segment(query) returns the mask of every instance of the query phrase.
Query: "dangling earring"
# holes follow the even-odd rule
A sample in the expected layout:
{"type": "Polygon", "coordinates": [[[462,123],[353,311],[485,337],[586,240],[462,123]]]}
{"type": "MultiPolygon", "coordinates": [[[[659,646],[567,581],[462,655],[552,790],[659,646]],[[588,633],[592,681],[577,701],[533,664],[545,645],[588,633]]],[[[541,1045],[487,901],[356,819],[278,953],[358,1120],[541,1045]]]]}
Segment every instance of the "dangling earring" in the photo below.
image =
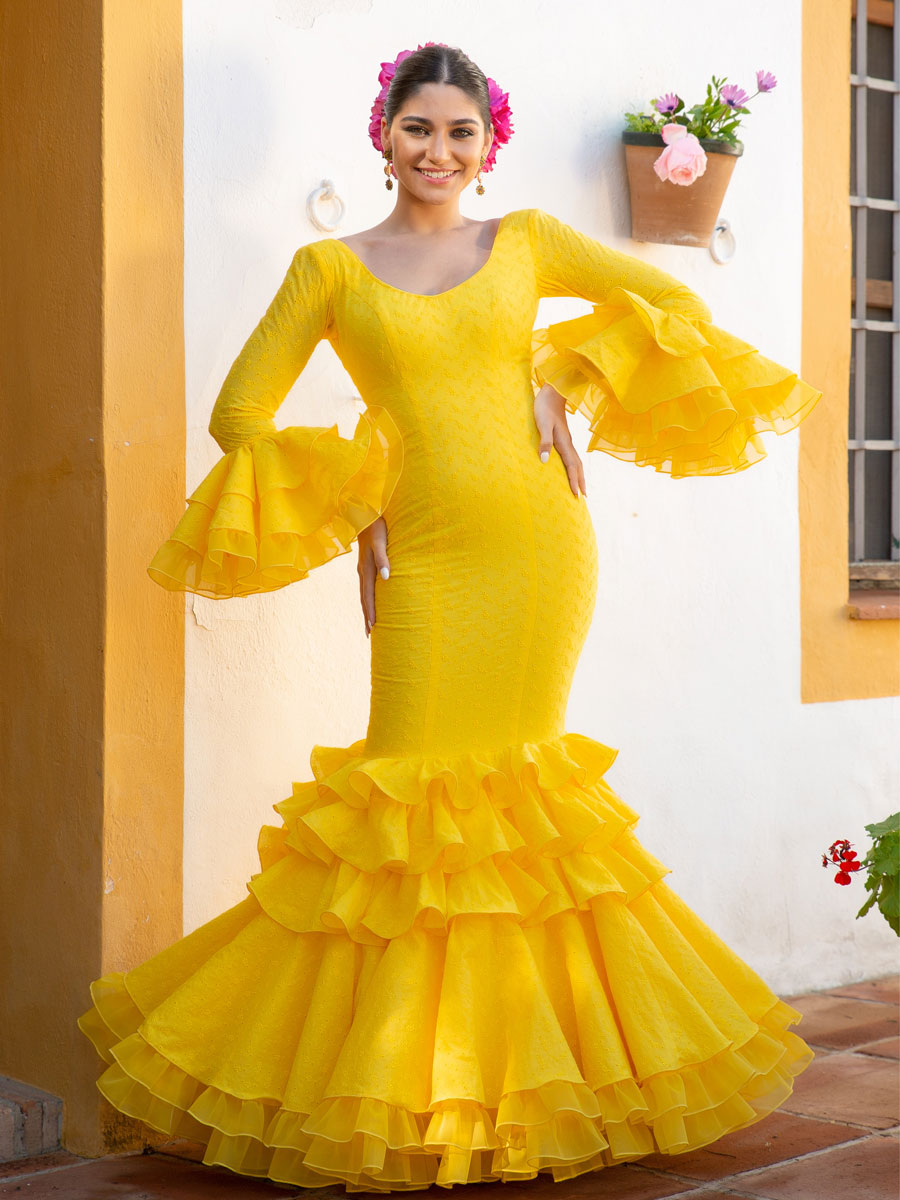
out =
{"type": "Polygon", "coordinates": [[[481,158],[479,168],[477,175],[478,182],[475,190],[477,195],[483,195],[485,192],[485,188],[481,181],[481,171],[485,164],[486,156],[482,155],[481,158]]]}
{"type": "Polygon", "coordinates": [[[392,190],[393,186],[393,181],[391,177],[391,156],[389,151],[384,151],[383,156],[386,160],[384,168],[384,172],[386,177],[385,186],[387,190],[392,190]]]}

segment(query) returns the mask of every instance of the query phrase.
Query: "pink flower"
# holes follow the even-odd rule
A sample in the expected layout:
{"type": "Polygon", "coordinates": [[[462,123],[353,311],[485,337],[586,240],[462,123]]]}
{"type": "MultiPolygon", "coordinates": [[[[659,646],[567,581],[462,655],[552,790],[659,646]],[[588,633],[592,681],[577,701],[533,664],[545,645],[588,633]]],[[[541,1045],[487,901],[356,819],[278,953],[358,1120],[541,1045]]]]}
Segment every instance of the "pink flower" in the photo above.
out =
{"type": "Polygon", "coordinates": [[[488,172],[494,167],[498,146],[507,143],[514,131],[511,120],[512,115],[508,102],[508,92],[502,91],[497,83],[492,78],[487,77],[492,125],[494,130],[494,136],[485,161],[484,171],[488,172]]]}
{"type": "MultiPolygon", "coordinates": [[[[393,62],[382,62],[378,78],[380,90],[372,106],[369,127],[370,138],[378,151],[383,153],[383,146],[381,140],[381,118],[383,114],[384,104],[391,83],[399,63],[412,54],[413,50],[402,50],[393,62]]],[[[424,48],[419,44],[418,49],[424,48]]],[[[429,42],[424,45],[435,44],[429,42]]]]}
{"type": "Polygon", "coordinates": [[[685,186],[690,185],[694,180],[705,172],[707,160],[706,154],[695,135],[688,133],[684,126],[677,123],[670,123],[663,126],[660,131],[667,146],[653,163],[653,169],[661,180],[685,186]]]}
{"type": "Polygon", "coordinates": [[[677,108],[679,101],[678,95],[674,93],[667,93],[656,99],[653,103],[659,113],[662,114],[672,113],[677,108]]]}
{"type": "Polygon", "coordinates": [[[771,90],[776,86],[777,80],[773,74],[758,69],[756,73],[757,85],[758,92],[767,92],[771,90]]]}
{"type": "Polygon", "coordinates": [[[735,109],[745,106],[749,98],[748,94],[738,85],[730,84],[725,86],[721,90],[721,97],[730,108],[735,109]]]}

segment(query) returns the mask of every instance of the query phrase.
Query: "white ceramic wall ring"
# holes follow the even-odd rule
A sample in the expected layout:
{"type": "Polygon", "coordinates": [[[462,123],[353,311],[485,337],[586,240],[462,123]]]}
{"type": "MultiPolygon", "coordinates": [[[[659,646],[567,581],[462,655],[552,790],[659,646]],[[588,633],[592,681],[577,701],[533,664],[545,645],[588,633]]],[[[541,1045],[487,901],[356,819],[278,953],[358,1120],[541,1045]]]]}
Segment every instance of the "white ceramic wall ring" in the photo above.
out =
{"type": "Polygon", "coordinates": [[[735,236],[728,221],[721,218],[717,220],[715,228],[709,243],[709,251],[716,264],[723,265],[733,258],[736,250],[736,241],[735,236]],[[729,238],[730,248],[725,254],[720,247],[718,239],[722,234],[729,238]]]}
{"type": "Polygon", "coordinates": [[[325,232],[331,232],[337,229],[343,219],[345,208],[344,203],[336,193],[333,181],[326,179],[322,181],[321,186],[310,194],[307,200],[307,213],[310,221],[318,229],[325,232]],[[336,215],[331,223],[320,215],[319,206],[322,202],[332,202],[336,207],[336,215]]]}

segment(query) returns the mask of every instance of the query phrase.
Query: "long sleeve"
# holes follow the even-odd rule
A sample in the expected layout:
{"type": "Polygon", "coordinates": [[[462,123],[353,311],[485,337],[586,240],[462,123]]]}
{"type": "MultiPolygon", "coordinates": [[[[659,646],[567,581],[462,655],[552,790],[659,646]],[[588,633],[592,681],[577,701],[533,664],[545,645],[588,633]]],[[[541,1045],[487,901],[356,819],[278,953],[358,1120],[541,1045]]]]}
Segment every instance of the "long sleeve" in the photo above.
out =
{"type": "Polygon", "coordinates": [[[360,417],[353,439],[340,438],[337,427],[293,426],[278,431],[273,417],[321,339],[329,335],[333,319],[333,282],[325,256],[312,243],[298,249],[274,298],[235,359],[218,393],[208,430],[225,453],[188,499],[186,512],[148,565],[148,575],[164,588],[224,598],[274,590],[305,577],[314,568],[349,550],[360,532],[385,510],[403,466],[402,438],[386,409],[369,407],[360,417]]]}
{"type": "Polygon", "coordinates": [[[796,427],[823,395],[790,370],[762,356],[755,347],[712,323],[712,314],[703,299],[671,275],[635,257],[611,249],[537,208],[529,213],[529,233],[539,296],[577,296],[592,302],[593,313],[534,331],[532,347],[534,385],[549,384],[564,397],[568,411],[584,413],[590,425],[589,450],[602,450],[618,458],[677,477],[734,473],[766,456],[758,433],[769,431],[781,434],[796,427]]]}
{"type": "Polygon", "coordinates": [[[275,433],[274,416],[320,340],[327,335],[332,321],[331,282],[327,267],[311,244],[298,249],[276,294],[234,361],[221,387],[210,417],[209,432],[226,453],[260,435],[275,433]]]}

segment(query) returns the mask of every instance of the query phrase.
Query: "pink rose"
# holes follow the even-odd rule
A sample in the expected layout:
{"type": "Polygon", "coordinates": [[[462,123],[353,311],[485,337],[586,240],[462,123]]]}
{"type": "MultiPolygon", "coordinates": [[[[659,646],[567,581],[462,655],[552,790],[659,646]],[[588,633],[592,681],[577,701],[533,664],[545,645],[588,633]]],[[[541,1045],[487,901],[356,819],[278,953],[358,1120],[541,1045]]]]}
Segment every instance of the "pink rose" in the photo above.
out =
{"type": "Polygon", "coordinates": [[[687,186],[706,171],[707,156],[696,136],[690,133],[678,122],[663,125],[660,132],[667,146],[653,163],[653,169],[661,180],[687,186]]]}

